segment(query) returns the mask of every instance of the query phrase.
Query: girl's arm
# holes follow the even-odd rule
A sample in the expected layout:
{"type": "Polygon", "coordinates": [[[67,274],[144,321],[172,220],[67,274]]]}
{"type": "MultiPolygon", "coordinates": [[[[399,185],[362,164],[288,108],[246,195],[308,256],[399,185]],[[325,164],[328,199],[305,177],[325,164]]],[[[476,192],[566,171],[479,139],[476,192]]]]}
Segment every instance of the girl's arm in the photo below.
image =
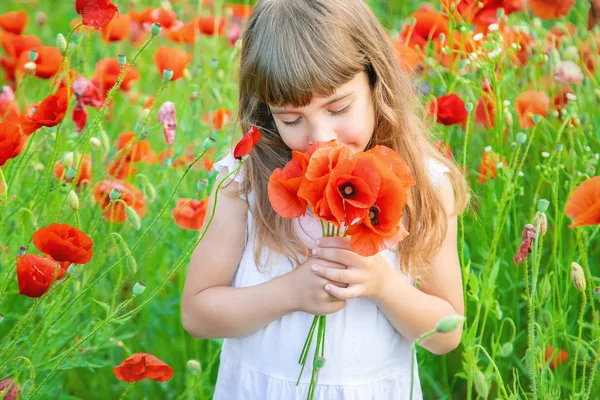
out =
{"type": "MultiPolygon", "coordinates": [[[[395,328],[407,338],[415,340],[423,334],[434,329],[443,317],[454,314],[464,316],[464,304],[462,280],[457,248],[457,217],[454,211],[454,194],[452,184],[445,174],[439,189],[440,197],[448,215],[448,225],[446,237],[438,253],[433,257],[423,281],[418,289],[413,286],[395,269],[387,269],[388,275],[382,282],[381,290],[373,296],[373,299],[395,328]]],[[[450,333],[436,333],[420,344],[434,354],[444,354],[454,349],[459,345],[462,332],[462,326],[450,333]]]]}
{"type": "MultiPolygon", "coordinates": [[[[219,338],[244,336],[291,312],[294,306],[289,295],[288,284],[289,279],[285,275],[260,285],[246,288],[232,288],[231,284],[245,247],[247,216],[247,206],[245,201],[239,197],[239,184],[234,181],[220,189],[214,218],[205,236],[196,248],[191,258],[182,297],[181,308],[182,324],[187,332],[198,338],[219,338]]],[[[209,220],[212,210],[214,191],[209,200],[205,223],[209,220]]],[[[226,175],[223,171],[217,178],[217,183],[226,175]]]]}

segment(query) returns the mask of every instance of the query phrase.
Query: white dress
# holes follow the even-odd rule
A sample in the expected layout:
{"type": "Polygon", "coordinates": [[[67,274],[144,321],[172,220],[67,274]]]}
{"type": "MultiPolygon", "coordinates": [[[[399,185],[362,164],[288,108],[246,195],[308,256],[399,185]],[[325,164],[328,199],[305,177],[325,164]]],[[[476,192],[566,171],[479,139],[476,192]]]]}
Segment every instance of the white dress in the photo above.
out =
{"type": "MultiPolygon", "coordinates": [[[[314,400],[397,400],[410,399],[411,378],[410,374],[414,343],[404,338],[392,325],[372,300],[362,298],[348,300],[345,308],[337,313],[328,315],[325,342],[325,365],[320,369],[314,400]]],[[[314,338],[300,383],[296,386],[301,367],[297,362],[312,323],[314,316],[303,312],[294,312],[272,322],[256,332],[244,337],[224,339],[220,359],[220,365],[213,400],[305,400],[307,396],[312,369],[312,359],[314,352],[314,338]]],[[[269,253],[268,267],[261,266],[260,271],[255,264],[253,238],[250,233],[238,269],[233,278],[232,287],[247,287],[260,284],[292,270],[292,266],[285,257],[265,251],[261,263],[265,263],[269,253]]],[[[297,232],[302,240],[310,246],[314,246],[314,240],[322,236],[320,223],[314,216],[307,216],[295,220],[297,232]]],[[[432,184],[437,187],[447,167],[431,158],[426,164],[432,184]]],[[[231,153],[213,166],[218,171],[225,168],[230,171],[238,165],[231,153]]],[[[422,396],[416,361],[415,362],[413,399],[421,400],[422,396]]],[[[391,249],[381,252],[392,268],[398,268],[398,257],[391,249]]],[[[249,211],[248,216],[248,232],[252,233],[253,219],[249,211]]],[[[234,179],[241,181],[244,172],[240,171],[234,179]]]]}

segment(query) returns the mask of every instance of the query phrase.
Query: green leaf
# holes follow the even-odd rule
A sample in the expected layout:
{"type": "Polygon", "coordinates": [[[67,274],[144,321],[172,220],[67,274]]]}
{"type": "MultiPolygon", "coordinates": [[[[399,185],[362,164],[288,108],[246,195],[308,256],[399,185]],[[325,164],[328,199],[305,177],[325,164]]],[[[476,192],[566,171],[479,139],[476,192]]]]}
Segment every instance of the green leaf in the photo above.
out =
{"type": "Polygon", "coordinates": [[[102,307],[106,312],[106,313],[107,318],[110,314],[110,307],[107,303],[99,301],[95,299],[93,299],[93,301],[102,307]]]}

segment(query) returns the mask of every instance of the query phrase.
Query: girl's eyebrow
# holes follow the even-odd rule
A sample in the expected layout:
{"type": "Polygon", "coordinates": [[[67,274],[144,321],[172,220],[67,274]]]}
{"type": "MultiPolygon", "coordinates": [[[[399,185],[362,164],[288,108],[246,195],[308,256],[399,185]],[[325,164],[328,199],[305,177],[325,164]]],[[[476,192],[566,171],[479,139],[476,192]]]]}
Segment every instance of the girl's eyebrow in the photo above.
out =
{"type": "MultiPolygon", "coordinates": [[[[347,93],[343,93],[325,102],[321,107],[325,107],[329,105],[345,98],[353,94],[353,92],[349,92],[347,93]]],[[[275,115],[280,114],[292,113],[296,113],[296,111],[287,110],[286,108],[274,108],[276,109],[272,109],[271,113],[275,115]]]]}

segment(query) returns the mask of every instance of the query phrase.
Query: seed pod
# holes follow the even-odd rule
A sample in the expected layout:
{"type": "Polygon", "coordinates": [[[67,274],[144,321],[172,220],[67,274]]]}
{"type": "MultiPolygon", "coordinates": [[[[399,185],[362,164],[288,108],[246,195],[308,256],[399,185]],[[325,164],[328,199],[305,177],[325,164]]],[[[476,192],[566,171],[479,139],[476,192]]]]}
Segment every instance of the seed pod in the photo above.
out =
{"type": "Polygon", "coordinates": [[[192,359],[187,362],[187,367],[192,371],[197,373],[201,373],[202,371],[202,366],[200,362],[196,360],[192,359]]]}
{"type": "Polygon", "coordinates": [[[133,288],[133,294],[134,296],[138,296],[144,293],[146,286],[143,282],[140,281],[136,283],[133,288]]]}
{"type": "Polygon", "coordinates": [[[62,55],[64,56],[66,52],[67,48],[67,43],[65,38],[63,34],[61,33],[60,32],[57,36],[56,41],[56,46],[61,54],[62,55]]]}
{"type": "Polygon", "coordinates": [[[545,213],[544,212],[540,212],[538,211],[535,216],[534,219],[534,225],[537,229],[538,224],[539,226],[539,237],[543,237],[546,234],[547,230],[547,218],[545,213]]]}
{"type": "Polygon", "coordinates": [[[130,206],[126,206],[125,211],[127,218],[135,229],[138,230],[141,228],[141,221],[139,216],[134,209],[130,206]]]}
{"type": "Polygon", "coordinates": [[[488,397],[489,389],[488,385],[485,379],[485,377],[483,373],[479,371],[477,371],[474,378],[475,387],[477,392],[481,397],[486,398],[488,397]]]}
{"type": "Polygon", "coordinates": [[[585,276],[583,270],[581,266],[575,262],[572,262],[571,267],[571,274],[574,286],[581,292],[584,292],[586,288],[586,281],[585,276]]]}
{"type": "Polygon", "coordinates": [[[443,333],[448,333],[454,331],[459,325],[459,324],[463,322],[465,318],[459,315],[450,315],[443,318],[438,324],[435,328],[436,332],[443,333]]]}
{"type": "Polygon", "coordinates": [[[79,199],[76,193],[72,190],[70,190],[67,199],[69,205],[73,211],[78,211],[80,207],[80,204],[79,199]]]}

